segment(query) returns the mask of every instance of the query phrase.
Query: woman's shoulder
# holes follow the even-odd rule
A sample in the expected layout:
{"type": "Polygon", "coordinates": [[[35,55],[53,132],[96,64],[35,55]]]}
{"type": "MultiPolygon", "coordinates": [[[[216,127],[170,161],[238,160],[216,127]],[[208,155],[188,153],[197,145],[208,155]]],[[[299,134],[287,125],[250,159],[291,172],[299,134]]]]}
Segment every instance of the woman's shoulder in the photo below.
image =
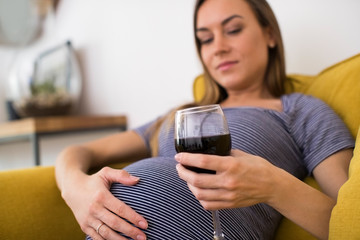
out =
{"type": "Polygon", "coordinates": [[[317,123],[322,121],[325,119],[335,119],[339,122],[341,121],[339,115],[326,103],[320,99],[313,96],[300,93],[291,93],[293,94],[283,95],[283,110],[285,115],[288,120],[289,125],[296,128],[304,124],[309,125],[309,122],[313,122],[317,123]]]}
{"type": "Polygon", "coordinates": [[[324,102],[318,98],[314,97],[314,96],[301,93],[295,92],[296,93],[292,93],[284,95],[283,96],[282,98],[284,98],[288,100],[288,101],[295,102],[305,102],[303,103],[312,102],[324,102]]]}
{"type": "Polygon", "coordinates": [[[301,111],[310,112],[319,108],[324,108],[328,109],[330,108],[325,102],[320,99],[310,95],[308,95],[301,93],[293,93],[282,96],[282,100],[283,104],[284,112],[290,113],[293,112],[303,112],[301,111]]]}

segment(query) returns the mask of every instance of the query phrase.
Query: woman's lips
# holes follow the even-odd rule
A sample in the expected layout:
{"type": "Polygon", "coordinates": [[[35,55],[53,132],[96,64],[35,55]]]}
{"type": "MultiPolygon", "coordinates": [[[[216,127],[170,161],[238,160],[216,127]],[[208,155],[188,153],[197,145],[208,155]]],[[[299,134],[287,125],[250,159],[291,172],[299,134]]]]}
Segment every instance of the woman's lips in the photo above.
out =
{"type": "Polygon", "coordinates": [[[234,65],[238,63],[237,61],[227,61],[225,62],[224,62],[218,65],[217,68],[217,69],[221,71],[225,71],[229,69],[234,65]]]}

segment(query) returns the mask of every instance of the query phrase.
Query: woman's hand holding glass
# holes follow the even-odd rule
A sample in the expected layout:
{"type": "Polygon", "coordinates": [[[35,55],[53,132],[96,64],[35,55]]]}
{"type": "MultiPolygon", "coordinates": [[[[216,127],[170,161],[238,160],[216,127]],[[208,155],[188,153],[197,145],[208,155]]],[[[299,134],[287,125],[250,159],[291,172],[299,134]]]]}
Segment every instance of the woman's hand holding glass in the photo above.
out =
{"type": "Polygon", "coordinates": [[[209,210],[244,207],[250,206],[259,203],[270,203],[275,193],[276,172],[280,170],[263,158],[249,154],[239,150],[232,150],[230,156],[221,156],[201,154],[182,153],[176,154],[175,159],[181,164],[177,165],[177,170],[180,177],[188,183],[189,188],[205,209],[209,210]],[[198,174],[185,168],[184,165],[216,171],[216,175],[204,174],[198,174]]]}
{"type": "MultiPolygon", "coordinates": [[[[226,156],[230,154],[231,146],[231,138],[226,118],[219,104],[210,105],[200,106],[178,110],[175,116],[175,135],[174,133],[175,147],[177,152],[199,153],[213,155],[226,156]]],[[[224,240],[225,237],[222,231],[219,215],[219,213],[216,208],[212,213],[214,229],[214,240],[224,240]]],[[[206,173],[215,174],[215,172],[210,169],[193,167],[190,165],[184,165],[189,169],[198,173],[206,173]]],[[[192,159],[195,161],[198,159],[192,159]]]]}
{"type": "Polygon", "coordinates": [[[62,193],[63,197],[72,210],[83,232],[84,232],[94,239],[125,239],[115,232],[116,231],[123,233],[133,239],[146,239],[145,234],[138,228],[146,229],[148,224],[146,220],[123,202],[113,196],[109,190],[112,183],[117,182],[127,185],[135,185],[139,180],[139,178],[132,176],[124,170],[113,169],[106,167],[92,175],[83,175],[74,181],[71,181],[72,186],[65,189],[62,193]],[[136,228],[124,220],[127,220],[137,226],[136,228]],[[88,198],[84,196],[93,196],[88,198]]]}

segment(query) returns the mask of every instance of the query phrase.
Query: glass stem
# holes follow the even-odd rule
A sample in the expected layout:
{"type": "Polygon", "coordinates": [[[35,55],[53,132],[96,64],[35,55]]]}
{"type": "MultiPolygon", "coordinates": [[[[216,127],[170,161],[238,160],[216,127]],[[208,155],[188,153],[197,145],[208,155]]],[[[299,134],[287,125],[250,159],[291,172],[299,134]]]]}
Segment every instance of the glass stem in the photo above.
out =
{"type": "Polygon", "coordinates": [[[225,238],[223,233],[222,232],[219,216],[219,212],[216,210],[214,211],[212,211],[212,215],[214,227],[214,240],[224,240],[225,238]]]}

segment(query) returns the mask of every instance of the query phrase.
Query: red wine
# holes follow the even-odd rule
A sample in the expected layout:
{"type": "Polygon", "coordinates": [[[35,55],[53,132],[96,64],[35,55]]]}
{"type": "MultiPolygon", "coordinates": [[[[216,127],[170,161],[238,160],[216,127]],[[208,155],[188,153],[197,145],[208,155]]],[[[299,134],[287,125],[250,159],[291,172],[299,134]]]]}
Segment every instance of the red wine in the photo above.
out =
{"type": "MultiPolygon", "coordinates": [[[[201,137],[185,138],[175,139],[175,147],[177,152],[199,153],[226,156],[230,154],[231,146],[231,139],[230,134],[223,134],[225,135],[220,135],[201,137]]],[[[193,167],[185,166],[187,169],[200,173],[215,173],[215,171],[193,167]]]]}

